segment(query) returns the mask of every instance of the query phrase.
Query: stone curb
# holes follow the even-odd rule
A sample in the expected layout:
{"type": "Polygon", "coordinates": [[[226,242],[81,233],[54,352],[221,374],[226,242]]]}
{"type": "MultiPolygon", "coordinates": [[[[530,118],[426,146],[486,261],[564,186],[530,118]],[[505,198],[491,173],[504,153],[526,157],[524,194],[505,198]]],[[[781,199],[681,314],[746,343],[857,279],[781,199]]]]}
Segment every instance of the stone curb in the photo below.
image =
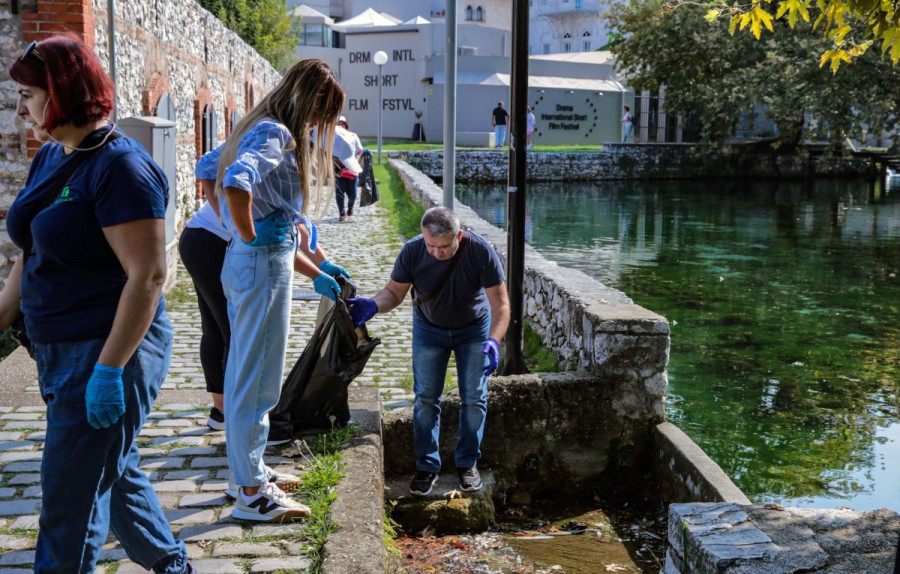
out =
{"type": "Polygon", "coordinates": [[[341,451],[347,472],[336,488],[337,496],[331,507],[331,515],[338,527],[338,531],[329,536],[325,545],[322,572],[326,574],[383,574],[385,570],[385,552],[382,531],[384,504],[383,453],[381,430],[381,403],[376,389],[350,387],[350,403],[352,418],[359,425],[360,433],[341,451]]]}

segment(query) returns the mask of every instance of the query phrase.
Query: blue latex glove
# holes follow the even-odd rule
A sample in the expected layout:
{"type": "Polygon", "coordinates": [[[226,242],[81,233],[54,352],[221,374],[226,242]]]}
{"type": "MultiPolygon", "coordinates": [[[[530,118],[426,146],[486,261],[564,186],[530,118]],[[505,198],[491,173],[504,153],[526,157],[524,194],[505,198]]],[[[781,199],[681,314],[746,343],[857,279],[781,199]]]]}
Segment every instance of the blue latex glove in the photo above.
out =
{"type": "Polygon", "coordinates": [[[361,326],[377,314],[378,310],[376,302],[372,299],[364,298],[350,298],[345,301],[349,307],[349,313],[356,327],[361,326]]]}
{"type": "Polygon", "coordinates": [[[275,219],[281,214],[276,211],[259,221],[254,222],[254,228],[257,236],[250,242],[243,242],[246,244],[255,247],[260,247],[283,241],[287,238],[292,225],[289,221],[282,219],[275,219]]]}
{"type": "Polygon", "coordinates": [[[488,363],[484,368],[484,375],[487,376],[493,373],[497,368],[499,361],[499,346],[497,340],[490,338],[483,344],[483,352],[485,355],[488,363]]]}
{"type": "Polygon", "coordinates": [[[326,273],[323,272],[313,280],[314,289],[316,293],[329,298],[335,301],[340,293],[340,287],[334,278],[326,273]]]}
{"type": "Polygon", "coordinates": [[[95,429],[105,429],[119,420],[125,410],[123,382],[122,378],[123,368],[111,367],[96,363],[92,374],[87,385],[85,398],[86,402],[88,423],[95,429]]]}
{"type": "Polygon", "coordinates": [[[318,267],[322,272],[336,278],[338,275],[342,275],[347,278],[351,278],[351,275],[342,267],[338,265],[332,263],[328,260],[324,260],[318,267]]]}

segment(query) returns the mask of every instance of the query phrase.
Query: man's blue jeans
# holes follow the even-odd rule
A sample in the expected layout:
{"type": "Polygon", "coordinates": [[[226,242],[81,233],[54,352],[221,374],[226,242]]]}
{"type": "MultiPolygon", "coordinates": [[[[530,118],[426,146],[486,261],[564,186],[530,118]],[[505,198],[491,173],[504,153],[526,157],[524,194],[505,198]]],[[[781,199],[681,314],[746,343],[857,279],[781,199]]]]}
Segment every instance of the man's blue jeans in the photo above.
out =
{"type": "Polygon", "coordinates": [[[171,358],[173,330],[164,312],[153,323],[124,369],[123,378],[126,409],[122,417],[107,429],[94,429],[87,422],[85,399],[86,385],[106,340],[98,340],[34,345],[42,396],[47,405],[47,430],[41,467],[42,505],[34,568],[37,573],[89,573],[93,571],[110,527],[131,560],[158,573],[179,574],[189,571],[184,543],[175,540],[147,475],[138,468],[139,457],[136,439],[165,379],[171,358]]]}
{"type": "Polygon", "coordinates": [[[231,333],[230,345],[225,373],[225,418],[228,461],[235,483],[240,486],[264,485],[267,481],[263,460],[269,426],[268,413],[278,402],[283,381],[290,317],[294,257],[298,246],[297,233],[281,242],[261,247],[251,247],[237,238],[228,247],[222,272],[222,284],[226,296],[231,333]]]}
{"type": "Polygon", "coordinates": [[[480,449],[487,409],[487,377],[483,373],[485,362],[483,345],[489,336],[490,316],[469,326],[457,329],[444,329],[428,324],[414,314],[412,350],[415,400],[413,420],[417,471],[438,472],[441,466],[439,450],[440,404],[446,373],[451,351],[455,354],[459,385],[460,404],[459,413],[459,433],[455,456],[456,468],[467,468],[475,465],[480,457],[480,449]]]}
{"type": "Polygon", "coordinates": [[[507,131],[507,125],[494,125],[495,141],[495,147],[504,147],[507,131]]]}

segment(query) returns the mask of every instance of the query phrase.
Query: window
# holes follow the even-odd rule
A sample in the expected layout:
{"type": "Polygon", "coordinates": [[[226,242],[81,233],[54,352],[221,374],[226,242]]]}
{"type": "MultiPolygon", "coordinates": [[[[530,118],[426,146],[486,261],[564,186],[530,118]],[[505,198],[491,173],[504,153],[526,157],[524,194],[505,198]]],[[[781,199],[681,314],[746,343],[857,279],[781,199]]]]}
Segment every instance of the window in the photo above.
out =
{"type": "Polygon", "coordinates": [[[157,117],[176,122],[176,113],[174,104],[169,93],[164,93],[158,101],[155,113],[156,117],[157,117]]]}
{"type": "Polygon", "coordinates": [[[582,0],[575,0],[575,10],[581,10],[582,8],[582,0]]]}
{"type": "Polygon", "coordinates": [[[466,6],[465,14],[465,18],[468,22],[469,21],[473,20],[473,10],[471,5],[466,6]]]}
{"type": "Polygon", "coordinates": [[[582,51],[587,52],[591,51],[591,38],[590,40],[591,35],[589,31],[585,31],[583,34],[583,42],[582,51]]]}
{"type": "Polygon", "coordinates": [[[332,30],[327,26],[320,24],[307,24],[301,25],[297,35],[299,40],[298,44],[303,46],[324,47],[332,47],[332,30]]]}
{"type": "Polygon", "coordinates": [[[564,38],[563,45],[563,52],[568,53],[572,52],[571,51],[571,35],[568,33],[566,33],[563,38],[564,38]]]}
{"type": "Polygon", "coordinates": [[[484,21],[484,12],[482,7],[478,6],[475,13],[475,20],[478,21],[484,21]]]}
{"type": "Polygon", "coordinates": [[[550,50],[550,44],[548,43],[544,43],[543,46],[543,54],[547,54],[551,53],[550,50]]]}
{"type": "Polygon", "coordinates": [[[214,149],[217,143],[217,125],[214,107],[211,104],[206,106],[203,111],[202,126],[201,153],[204,154],[214,149]]]}

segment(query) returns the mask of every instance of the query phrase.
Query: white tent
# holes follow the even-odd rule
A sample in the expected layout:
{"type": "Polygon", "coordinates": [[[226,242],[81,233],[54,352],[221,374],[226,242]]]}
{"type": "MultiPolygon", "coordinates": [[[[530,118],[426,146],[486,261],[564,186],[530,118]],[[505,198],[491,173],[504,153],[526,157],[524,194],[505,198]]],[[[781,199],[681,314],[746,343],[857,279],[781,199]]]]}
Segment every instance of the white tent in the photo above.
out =
{"type": "Polygon", "coordinates": [[[417,16],[402,23],[402,25],[413,25],[430,24],[430,21],[421,16],[417,16]]]}
{"type": "Polygon", "coordinates": [[[301,24],[319,24],[330,25],[334,24],[334,20],[326,15],[305,4],[300,4],[291,10],[291,14],[302,17],[301,24]]]}
{"type": "Polygon", "coordinates": [[[370,8],[360,14],[348,19],[337,23],[333,28],[340,31],[349,28],[366,28],[395,26],[401,21],[391,16],[380,13],[370,8]]]}

